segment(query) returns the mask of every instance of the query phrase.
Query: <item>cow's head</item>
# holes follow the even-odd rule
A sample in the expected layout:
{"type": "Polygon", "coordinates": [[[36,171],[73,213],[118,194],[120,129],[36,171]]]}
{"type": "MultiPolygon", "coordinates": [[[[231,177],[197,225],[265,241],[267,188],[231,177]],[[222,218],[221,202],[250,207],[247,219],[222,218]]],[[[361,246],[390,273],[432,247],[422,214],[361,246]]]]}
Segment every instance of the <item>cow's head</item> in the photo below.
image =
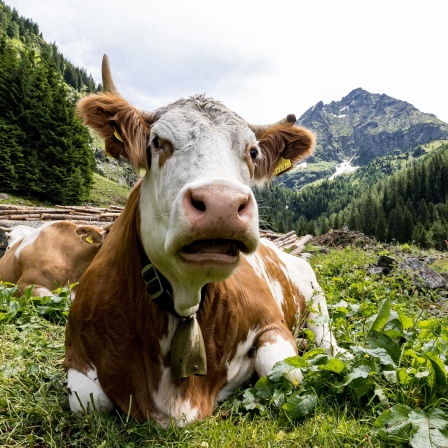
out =
{"type": "Polygon", "coordinates": [[[287,159],[292,165],[311,153],[314,145],[314,136],[305,129],[294,126],[295,117],[291,116],[273,126],[259,126],[251,125],[217,101],[201,96],[180,100],[153,112],[139,111],[121,97],[113,82],[107,58],[103,59],[103,83],[107,93],[90,95],[79,102],[78,110],[85,123],[94,129],[104,138],[107,152],[115,158],[124,157],[137,169],[145,169],[140,196],[140,239],[150,260],[172,284],[176,311],[183,316],[190,316],[197,310],[200,299],[200,290],[206,283],[227,278],[237,266],[240,252],[250,253],[255,251],[259,242],[258,223],[258,208],[250,186],[261,185],[270,180],[280,160],[287,159]]]}
{"type": "Polygon", "coordinates": [[[17,225],[17,226],[9,228],[4,227],[0,227],[0,230],[4,231],[8,241],[8,244],[6,250],[9,250],[16,242],[21,240],[26,235],[32,232],[34,228],[29,226],[23,225],[17,225]]]}

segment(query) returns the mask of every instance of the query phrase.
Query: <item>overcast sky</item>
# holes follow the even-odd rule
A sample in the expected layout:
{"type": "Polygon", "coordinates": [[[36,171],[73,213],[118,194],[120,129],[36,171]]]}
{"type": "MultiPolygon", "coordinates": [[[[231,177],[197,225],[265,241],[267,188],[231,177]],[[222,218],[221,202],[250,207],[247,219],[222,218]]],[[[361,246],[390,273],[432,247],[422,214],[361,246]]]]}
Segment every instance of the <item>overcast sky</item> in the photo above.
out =
{"type": "Polygon", "coordinates": [[[221,1],[203,0],[5,0],[6,4],[17,9],[19,14],[35,21],[47,42],[55,42],[59,49],[74,65],[84,67],[99,83],[102,54],[109,54],[116,84],[123,96],[136,107],[151,110],[183,97],[203,93],[221,101],[251,123],[274,122],[292,112],[299,116],[318,102],[338,101],[358,86],[372,93],[383,93],[412,104],[423,112],[432,113],[448,123],[448,0],[442,0],[275,0],[225,0],[221,1]]]}

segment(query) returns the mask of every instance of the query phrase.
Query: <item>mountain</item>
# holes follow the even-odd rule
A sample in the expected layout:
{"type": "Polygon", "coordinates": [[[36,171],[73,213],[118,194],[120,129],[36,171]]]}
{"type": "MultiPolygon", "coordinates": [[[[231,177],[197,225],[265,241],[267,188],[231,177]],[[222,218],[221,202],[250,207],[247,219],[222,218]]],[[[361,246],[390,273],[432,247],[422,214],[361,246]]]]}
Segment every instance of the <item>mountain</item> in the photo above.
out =
{"type": "Polygon", "coordinates": [[[298,189],[311,182],[328,177],[335,172],[335,166],[351,159],[353,165],[362,166],[379,157],[400,154],[424,144],[439,140],[448,140],[448,124],[438,119],[435,115],[421,112],[411,104],[391,97],[385,94],[372,94],[358,87],[340,100],[325,104],[321,101],[309,109],[297,120],[296,124],[309,128],[317,134],[317,145],[314,155],[307,160],[306,167],[302,167],[278,182],[289,188],[298,189]]]}

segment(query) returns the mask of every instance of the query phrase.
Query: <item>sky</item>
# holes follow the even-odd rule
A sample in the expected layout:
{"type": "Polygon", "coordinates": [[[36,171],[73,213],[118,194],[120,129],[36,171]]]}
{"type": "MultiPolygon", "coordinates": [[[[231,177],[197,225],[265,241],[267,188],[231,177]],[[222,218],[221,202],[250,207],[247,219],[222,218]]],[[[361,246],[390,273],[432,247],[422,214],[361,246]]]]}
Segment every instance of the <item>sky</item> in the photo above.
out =
{"type": "Polygon", "coordinates": [[[423,112],[434,114],[443,121],[448,122],[448,36],[447,32],[448,4],[447,0],[256,0],[166,0],[4,0],[7,5],[18,10],[19,14],[34,21],[48,43],[56,43],[60,52],[76,66],[85,68],[97,82],[101,82],[101,60],[104,53],[109,55],[115,82],[122,96],[139,109],[153,110],[177,99],[203,93],[222,102],[249,122],[260,124],[274,122],[293,112],[298,117],[321,100],[325,103],[340,100],[354,89],[360,87],[372,93],[385,94],[410,103],[423,112]]]}

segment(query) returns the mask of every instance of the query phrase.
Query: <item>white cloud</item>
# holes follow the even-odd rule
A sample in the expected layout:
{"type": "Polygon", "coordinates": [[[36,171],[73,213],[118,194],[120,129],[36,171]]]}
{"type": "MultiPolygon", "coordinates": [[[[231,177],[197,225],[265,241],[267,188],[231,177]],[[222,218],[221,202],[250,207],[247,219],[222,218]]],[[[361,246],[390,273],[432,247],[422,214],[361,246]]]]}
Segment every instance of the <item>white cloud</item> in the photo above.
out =
{"type": "Polygon", "coordinates": [[[293,111],[298,116],[322,99],[325,103],[339,100],[353,89],[361,87],[373,93],[383,93],[409,102],[424,112],[433,113],[448,122],[448,85],[445,80],[448,67],[446,55],[446,20],[448,9],[444,0],[429,0],[425,2],[414,0],[384,0],[360,2],[356,0],[321,0],[314,2],[287,0],[276,2],[261,0],[214,2],[202,0],[155,2],[144,0],[79,0],[75,1],[47,0],[6,0],[7,4],[38,23],[46,41],[55,42],[66,57],[89,72],[100,82],[101,54],[109,53],[115,79],[120,90],[135,106],[152,109],[193,93],[205,93],[218,99],[252,122],[274,121],[293,111]]]}

